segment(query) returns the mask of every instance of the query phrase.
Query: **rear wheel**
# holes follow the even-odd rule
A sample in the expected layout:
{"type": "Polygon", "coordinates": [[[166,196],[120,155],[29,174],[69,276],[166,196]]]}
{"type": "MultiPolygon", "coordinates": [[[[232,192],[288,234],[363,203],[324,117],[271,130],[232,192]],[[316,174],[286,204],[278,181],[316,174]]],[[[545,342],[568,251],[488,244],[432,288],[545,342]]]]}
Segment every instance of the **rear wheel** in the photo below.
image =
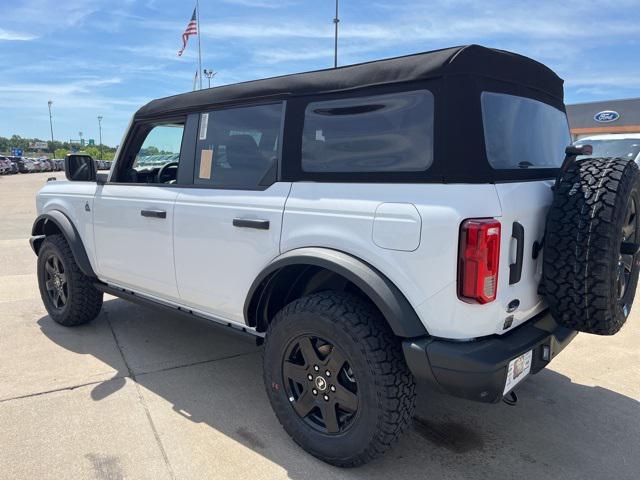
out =
{"type": "Polygon", "coordinates": [[[338,466],[349,467],[363,464],[388,450],[410,423],[415,405],[414,380],[405,363],[399,342],[377,310],[369,303],[355,296],[339,292],[323,292],[298,299],[287,306],[276,315],[267,332],[264,354],[264,381],[271,403],[280,422],[292,438],[305,450],[324,461],[338,466]]]}
{"type": "Polygon", "coordinates": [[[94,287],[91,279],[85,276],[78,267],[66,239],[61,235],[51,235],[46,237],[39,251],[37,269],[40,294],[46,309],[53,320],[60,324],[67,326],[74,326],[89,322],[97,316],[102,308],[103,294],[94,287]]]}

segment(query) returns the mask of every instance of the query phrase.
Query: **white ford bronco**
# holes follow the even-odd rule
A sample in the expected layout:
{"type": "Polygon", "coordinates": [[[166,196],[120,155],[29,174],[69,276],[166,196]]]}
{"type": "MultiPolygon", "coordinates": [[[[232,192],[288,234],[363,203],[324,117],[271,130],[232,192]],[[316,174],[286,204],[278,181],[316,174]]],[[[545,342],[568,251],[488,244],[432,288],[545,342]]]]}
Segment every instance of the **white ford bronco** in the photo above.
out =
{"type": "Polygon", "coordinates": [[[326,462],[341,466],[357,466],[384,453],[412,421],[416,378],[452,395],[482,402],[515,401],[514,386],[544,368],[581,331],[609,336],[620,330],[630,311],[638,277],[638,217],[640,182],[636,162],[618,158],[589,158],[589,146],[571,147],[561,79],[543,64],[512,53],[471,45],[337,68],[205,89],[152,101],[134,115],[108,175],[97,174],[91,157],[71,154],[65,161],[67,181],[50,181],[39,192],[31,242],[38,259],[38,279],[42,299],[52,319],[67,327],[91,321],[101,312],[103,292],[254,335],[264,346],[264,383],[272,406],[283,427],[301,447],[326,462]]]}

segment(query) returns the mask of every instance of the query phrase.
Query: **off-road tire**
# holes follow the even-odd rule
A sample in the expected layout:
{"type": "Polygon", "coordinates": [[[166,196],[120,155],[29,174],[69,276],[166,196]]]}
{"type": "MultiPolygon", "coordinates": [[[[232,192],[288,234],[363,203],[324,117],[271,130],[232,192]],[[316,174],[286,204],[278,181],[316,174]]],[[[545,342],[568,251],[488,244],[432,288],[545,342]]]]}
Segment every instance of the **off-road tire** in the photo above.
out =
{"type": "Polygon", "coordinates": [[[393,333],[377,309],[368,302],[354,295],[331,291],[313,294],[294,301],[282,309],[268,327],[264,351],[264,382],[272,406],[281,424],[294,441],[309,453],[326,462],[341,467],[356,467],[380,456],[389,449],[411,422],[415,406],[415,381],[405,363],[399,340],[393,333]],[[327,339],[341,349],[352,368],[358,387],[358,410],[349,428],[344,432],[333,434],[319,432],[308,426],[293,408],[284,387],[283,360],[288,344],[300,334],[311,334],[327,339]]]}
{"type": "Polygon", "coordinates": [[[50,235],[45,238],[38,252],[37,272],[39,288],[42,300],[51,318],[58,323],[65,326],[75,326],[87,323],[95,318],[101,310],[103,299],[103,293],[97,290],[93,285],[92,279],[84,275],[77,265],[70,248],[63,235],[50,235]],[[67,288],[68,293],[66,302],[62,308],[57,308],[48,294],[45,282],[45,263],[51,254],[56,255],[63,265],[66,276],[67,288]]]}
{"type": "MultiPolygon", "coordinates": [[[[619,331],[627,319],[638,281],[638,253],[624,258],[630,264],[630,275],[621,299],[618,290],[618,272],[623,235],[622,229],[627,220],[628,204],[633,200],[640,214],[640,174],[636,162],[618,158],[588,158],[572,163],[555,187],[554,199],[547,218],[543,255],[543,277],[541,290],[555,320],[565,326],[579,331],[603,335],[612,335],[619,331]]],[[[638,242],[638,217],[628,220],[635,226],[633,242],[638,242]]]]}

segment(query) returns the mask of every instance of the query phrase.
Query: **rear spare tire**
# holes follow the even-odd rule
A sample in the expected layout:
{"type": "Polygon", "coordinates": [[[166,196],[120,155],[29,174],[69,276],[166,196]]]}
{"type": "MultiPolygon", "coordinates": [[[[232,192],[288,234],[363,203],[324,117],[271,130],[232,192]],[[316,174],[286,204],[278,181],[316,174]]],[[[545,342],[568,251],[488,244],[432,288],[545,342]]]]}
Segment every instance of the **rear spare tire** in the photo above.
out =
{"type": "Polygon", "coordinates": [[[640,211],[640,173],[635,162],[619,158],[588,158],[571,164],[555,187],[554,199],[547,218],[544,244],[542,292],[555,320],[566,327],[589,333],[611,335],[618,332],[627,319],[634,297],[638,279],[638,260],[637,247],[639,240],[638,224],[640,211]]]}

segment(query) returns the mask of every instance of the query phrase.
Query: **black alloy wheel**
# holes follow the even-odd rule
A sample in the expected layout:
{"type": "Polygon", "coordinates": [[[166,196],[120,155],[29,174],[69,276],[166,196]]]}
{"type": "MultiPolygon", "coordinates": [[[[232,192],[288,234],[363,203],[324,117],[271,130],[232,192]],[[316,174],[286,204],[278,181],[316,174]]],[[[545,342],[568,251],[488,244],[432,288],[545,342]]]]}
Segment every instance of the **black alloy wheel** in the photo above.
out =
{"type": "Polygon", "coordinates": [[[291,342],[284,357],[282,367],[286,393],[296,414],[309,426],[323,433],[332,434],[344,433],[351,425],[358,412],[359,399],[356,378],[343,352],[338,347],[324,339],[310,335],[301,335],[291,342]]]}
{"type": "Polygon", "coordinates": [[[46,290],[53,307],[57,309],[63,309],[67,303],[69,293],[66,273],[62,262],[56,253],[51,252],[47,257],[45,261],[44,277],[46,290]]]}
{"type": "Polygon", "coordinates": [[[634,260],[638,244],[637,227],[637,210],[636,203],[633,197],[629,197],[623,223],[618,265],[617,286],[618,299],[621,303],[621,307],[626,316],[631,306],[626,304],[629,300],[626,295],[632,272],[634,265],[634,260]]]}

